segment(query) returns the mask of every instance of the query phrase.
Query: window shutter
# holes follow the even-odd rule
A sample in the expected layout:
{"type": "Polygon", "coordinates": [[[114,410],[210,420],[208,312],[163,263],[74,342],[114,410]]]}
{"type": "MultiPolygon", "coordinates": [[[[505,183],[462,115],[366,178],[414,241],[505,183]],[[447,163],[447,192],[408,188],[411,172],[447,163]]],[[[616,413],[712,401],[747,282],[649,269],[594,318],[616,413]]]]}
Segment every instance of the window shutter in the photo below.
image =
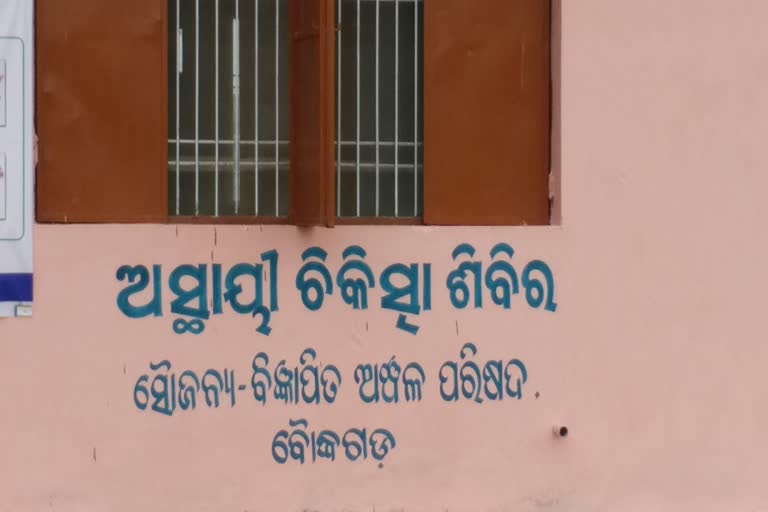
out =
{"type": "Polygon", "coordinates": [[[40,144],[40,157],[37,174],[37,220],[43,222],[161,222],[167,220],[167,17],[167,0],[106,1],[102,0],[37,0],[36,15],[37,47],[37,128],[40,144]]]}
{"type": "Polygon", "coordinates": [[[335,201],[333,168],[334,126],[334,43],[335,39],[334,16],[334,0],[290,0],[290,29],[291,37],[290,58],[291,122],[290,169],[291,221],[300,226],[323,225],[333,225],[334,219],[333,210],[335,201]]]}
{"type": "Polygon", "coordinates": [[[426,0],[424,4],[424,215],[426,224],[467,224],[476,225],[547,224],[549,219],[548,181],[550,145],[550,0],[426,0]]]}

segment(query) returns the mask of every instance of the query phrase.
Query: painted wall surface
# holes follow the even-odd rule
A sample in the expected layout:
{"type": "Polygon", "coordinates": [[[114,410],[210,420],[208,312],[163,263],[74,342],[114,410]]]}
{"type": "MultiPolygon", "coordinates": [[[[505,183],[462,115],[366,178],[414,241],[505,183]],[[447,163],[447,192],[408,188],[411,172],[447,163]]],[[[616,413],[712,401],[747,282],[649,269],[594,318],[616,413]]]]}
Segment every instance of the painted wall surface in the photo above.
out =
{"type": "MultiPolygon", "coordinates": [[[[765,146],[768,122],[768,33],[764,29],[768,6],[763,0],[578,0],[558,7],[561,30],[555,159],[563,225],[547,228],[343,227],[302,231],[291,227],[131,226],[35,226],[35,318],[0,322],[0,511],[342,510],[755,511],[768,509],[766,363],[764,293],[768,280],[764,258],[768,179],[765,146]],[[237,314],[225,300],[200,334],[174,332],[168,275],[182,264],[220,264],[224,275],[237,263],[260,263],[263,251],[279,252],[278,311],[271,312],[269,336],[258,332],[262,314],[237,314]],[[471,244],[486,270],[491,248],[505,242],[516,250],[511,261],[522,282],[508,310],[494,303],[485,284],[483,308],[452,305],[445,278],[459,265],[450,255],[461,242],[471,244]],[[271,393],[264,404],[254,398],[254,355],[267,353],[271,371],[283,360],[293,369],[305,348],[313,348],[323,369],[335,364],[342,381],[331,402],[286,404],[271,393]],[[222,392],[219,407],[208,406],[201,390],[194,409],[178,400],[172,415],[166,415],[148,387],[157,373],[149,367],[166,359],[179,379],[183,371],[234,370],[236,405],[222,392]],[[471,360],[482,363],[519,360],[527,375],[508,373],[513,390],[520,379],[523,394],[491,401],[492,385],[476,400],[446,401],[441,395],[440,366],[471,360]],[[380,272],[394,263],[431,263],[431,309],[405,319],[420,328],[415,335],[396,327],[399,312],[381,308],[380,272]],[[358,365],[387,363],[395,355],[403,370],[410,361],[420,363],[426,375],[421,400],[411,400],[363,402],[353,375],[358,365]],[[368,444],[367,458],[352,462],[341,445],[333,462],[306,449],[304,465],[297,460],[302,438],[283,439],[279,431],[302,430],[288,421],[307,419],[307,432],[387,429],[396,442],[368,444]],[[118,295],[129,283],[116,278],[122,265],[162,266],[162,316],[130,319],[118,307],[118,295]],[[363,246],[376,281],[366,309],[355,310],[342,300],[335,280],[345,247],[363,246]],[[305,308],[295,282],[305,248],[323,247],[335,290],[317,312],[305,308]],[[527,263],[543,260],[552,269],[557,311],[531,307],[521,278],[527,263]],[[551,427],[562,424],[571,429],[567,439],[556,439],[551,427]],[[478,355],[461,360],[460,349],[471,341],[478,355]]],[[[216,308],[209,277],[208,309],[216,308]]],[[[473,391],[469,366],[465,390],[473,391]]]]}

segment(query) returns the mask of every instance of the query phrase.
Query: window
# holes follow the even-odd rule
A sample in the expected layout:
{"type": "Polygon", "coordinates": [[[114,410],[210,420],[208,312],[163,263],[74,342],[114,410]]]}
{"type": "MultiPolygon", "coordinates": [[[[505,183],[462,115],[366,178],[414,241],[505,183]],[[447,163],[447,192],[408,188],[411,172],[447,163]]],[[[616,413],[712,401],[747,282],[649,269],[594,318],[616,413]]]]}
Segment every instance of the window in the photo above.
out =
{"type": "Polygon", "coordinates": [[[169,141],[169,214],[189,216],[284,216],[288,214],[289,127],[288,36],[288,2],[284,0],[259,1],[233,0],[205,1],[167,0],[169,16],[169,78],[169,141]]]}
{"type": "Polygon", "coordinates": [[[337,32],[336,65],[337,72],[336,87],[336,215],[343,218],[369,217],[416,218],[422,216],[423,198],[422,174],[423,152],[422,127],[423,39],[423,0],[339,0],[336,9],[336,20],[341,29],[337,32]]]}
{"type": "MultiPolygon", "coordinates": [[[[179,0],[169,0],[169,184],[169,214],[204,216],[234,215],[279,217],[288,215],[289,159],[288,1],[284,0],[255,2],[240,0],[198,2],[179,0]]],[[[336,82],[335,156],[336,212],[337,217],[419,217],[421,213],[421,70],[422,0],[335,0],[336,42],[335,54],[336,82]]]]}
{"type": "Polygon", "coordinates": [[[37,196],[39,222],[283,222],[309,224],[409,222],[435,224],[548,224],[549,127],[550,123],[549,0],[138,0],[108,4],[99,0],[38,0],[37,122],[41,143],[37,196]]]}

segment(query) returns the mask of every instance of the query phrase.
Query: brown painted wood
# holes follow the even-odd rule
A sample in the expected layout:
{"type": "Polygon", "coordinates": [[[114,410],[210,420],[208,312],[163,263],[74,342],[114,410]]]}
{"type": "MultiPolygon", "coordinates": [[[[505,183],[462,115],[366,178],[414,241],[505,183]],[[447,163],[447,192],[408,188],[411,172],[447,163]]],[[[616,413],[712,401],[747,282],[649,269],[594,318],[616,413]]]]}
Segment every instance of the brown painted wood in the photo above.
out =
{"type": "Polygon", "coordinates": [[[217,217],[211,216],[174,216],[169,219],[172,224],[187,224],[216,225],[220,224],[227,225],[285,225],[290,224],[289,219],[285,217],[251,216],[221,216],[217,217]]]}
{"type": "Polygon", "coordinates": [[[37,172],[37,220],[41,222],[165,222],[167,218],[167,0],[137,0],[113,2],[102,0],[36,0],[36,74],[37,127],[40,151],[37,172]]]}
{"type": "Polygon", "coordinates": [[[548,184],[550,143],[550,0],[426,0],[424,4],[424,219],[427,224],[515,225],[524,224],[549,224],[548,184]]]}
{"type": "Polygon", "coordinates": [[[344,225],[363,226],[368,225],[372,226],[391,225],[414,226],[423,224],[422,218],[410,217],[345,217],[341,218],[336,218],[336,225],[344,225]]]}
{"type": "Polygon", "coordinates": [[[290,52],[291,125],[290,158],[290,218],[293,223],[300,226],[333,225],[335,200],[333,176],[334,114],[334,46],[335,36],[333,0],[290,0],[290,29],[291,33],[290,52]]]}

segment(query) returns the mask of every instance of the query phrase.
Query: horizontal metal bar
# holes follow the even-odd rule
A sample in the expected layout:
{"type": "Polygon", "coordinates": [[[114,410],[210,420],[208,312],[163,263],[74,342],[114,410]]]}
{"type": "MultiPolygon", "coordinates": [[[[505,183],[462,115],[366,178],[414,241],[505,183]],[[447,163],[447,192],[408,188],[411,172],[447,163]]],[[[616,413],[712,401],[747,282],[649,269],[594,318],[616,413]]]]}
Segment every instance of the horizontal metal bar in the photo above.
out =
{"type": "MultiPolygon", "coordinates": [[[[375,171],[376,167],[376,162],[361,162],[359,165],[361,169],[371,170],[375,171]]],[[[342,169],[347,168],[354,169],[358,164],[355,162],[341,162],[342,169]]],[[[378,164],[380,169],[394,169],[396,164],[392,163],[380,163],[378,164]]],[[[422,164],[417,167],[421,168],[422,164]]]]}
{"type": "MultiPolygon", "coordinates": [[[[183,160],[177,163],[180,167],[192,167],[197,164],[202,167],[204,166],[213,168],[216,163],[212,160],[204,160],[202,159],[197,161],[193,160],[183,160]]],[[[234,167],[235,163],[233,160],[223,160],[219,159],[219,167],[234,167]]],[[[253,167],[256,162],[254,159],[240,159],[239,163],[242,167],[243,165],[253,167]]],[[[259,158],[259,166],[268,165],[273,166],[276,162],[272,159],[267,159],[259,158]]],[[[280,160],[278,165],[287,167],[289,164],[289,160],[280,160]]],[[[169,160],[168,165],[176,165],[176,162],[169,160]]]]}
{"type": "MultiPolygon", "coordinates": [[[[248,172],[254,169],[247,169],[254,166],[256,160],[250,159],[240,159],[241,167],[246,166],[245,172],[248,172]]],[[[356,161],[350,162],[341,162],[339,166],[343,169],[348,169],[355,170],[358,165],[356,161]]],[[[213,169],[215,164],[213,160],[199,160],[198,163],[201,169],[204,167],[213,169]]],[[[362,169],[371,170],[375,171],[376,167],[375,163],[371,163],[361,162],[358,166],[362,169]]],[[[183,160],[177,163],[182,167],[193,167],[197,163],[193,160],[183,160]]],[[[234,167],[235,161],[229,161],[219,160],[219,167],[234,167]]],[[[268,165],[273,166],[276,162],[272,159],[259,159],[259,165],[268,165]]],[[[395,169],[394,163],[380,163],[379,166],[382,169],[395,169]]],[[[278,164],[282,167],[288,167],[290,160],[280,160],[278,164]]],[[[175,161],[169,160],[168,162],[169,166],[177,165],[175,161]]],[[[419,164],[417,168],[421,169],[423,165],[419,164]]]]}
{"type": "MultiPolygon", "coordinates": [[[[191,167],[195,165],[195,161],[191,160],[183,160],[178,164],[183,167],[191,167]]],[[[355,162],[341,162],[341,168],[350,168],[354,169],[358,164],[355,162]]],[[[210,167],[214,166],[214,161],[202,160],[198,162],[200,166],[210,167]]],[[[252,167],[255,162],[253,159],[241,159],[239,163],[252,167]]],[[[359,167],[364,168],[375,169],[376,165],[375,163],[369,163],[361,162],[359,167]]],[[[223,167],[234,167],[234,161],[224,161],[220,160],[219,165],[223,167]]],[[[268,165],[274,165],[274,160],[266,159],[268,160],[260,159],[259,162],[268,165]]],[[[394,168],[394,164],[381,163],[378,165],[382,168],[394,168]]],[[[280,166],[289,166],[289,160],[282,160],[278,162],[280,166]]],[[[168,165],[175,165],[176,161],[168,161],[168,165]]],[[[420,163],[418,166],[419,169],[424,166],[420,163]]]]}
{"type": "MultiPolygon", "coordinates": [[[[359,144],[360,146],[374,146],[378,145],[384,147],[392,147],[396,144],[394,142],[386,141],[379,141],[378,143],[374,141],[360,141],[359,144]]],[[[358,144],[357,142],[353,141],[341,141],[341,146],[353,146],[358,144]]],[[[400,146],[412,146],[414,145],[413,141],[401,141],[397,143],[400,146]]],[[[417,145],[421,146],[424,144],[420,141],[417,145]]],[[[335,143],[338,144],[338,142],[335,143]]]]}
{"type": "MultiPolygon", "coordinates": [[[[275,144],[275,140],[261,140],[258,145],[272,146],[275,144]]],[[[209,145],[216,144],[215,140],[200,139],[197,143],[209,145]]],[[[399,146],[412,147],[414,143],[413,141],[401,141],[397,143],[399,146]]],[[[360,146],[374,146],[378,143],[374,141],[360,141],[360,146]]],[[[393,147],[395,142],[379,141],[379,146],[386,147],[393,147]]],[[[341,141],[341,146],[354,146],[358,143],[355,141],[341,141]]],[[[194,144],[194,139],[181,139],[179,142],[183,145],[190,144],[194,144]]],[[[219,144],[234,144],[232,140],[219,139],[219,144]]],[[[254,141],[241,140],[240,145],[254,145],[254,141]]],[[[176,140],[170,138],[167,143],[176,145],[176,140]]],[[[279,141],[278,144],[283,145],[288,145],[290,141],[279,141]]],[[[423,146],[423,142],[419,141],[418,146],[423,146]]],[[[339,144],[336,140],[334,144],[338,145],[339,144]]]]}
{"type": "MultiPolygon", "coordinates": [[[[274,145],[276,141],[272,140],[261,140],[258,145],[274,145]]],[[[201,144],[213,144],[217,141],[209,139],[200,139],[198,142],[201,144]]],[[[230,139],[219,139],[219,144],[232,144],[235,142],[230,139]]],[[[186,144],[195,143],[194,139],[181,139],[179,142],[182,144],[186,144]]],[[[242,145],[254,145],[254,141],[242,140],[238,142],[242,145]]],[[[277,141],[281,145],[288,145],[290,141],[277,141]]],[[[168,142],[169,144],[173,144],[177,143],[175,139],[169,139],[168,142]]]]}

